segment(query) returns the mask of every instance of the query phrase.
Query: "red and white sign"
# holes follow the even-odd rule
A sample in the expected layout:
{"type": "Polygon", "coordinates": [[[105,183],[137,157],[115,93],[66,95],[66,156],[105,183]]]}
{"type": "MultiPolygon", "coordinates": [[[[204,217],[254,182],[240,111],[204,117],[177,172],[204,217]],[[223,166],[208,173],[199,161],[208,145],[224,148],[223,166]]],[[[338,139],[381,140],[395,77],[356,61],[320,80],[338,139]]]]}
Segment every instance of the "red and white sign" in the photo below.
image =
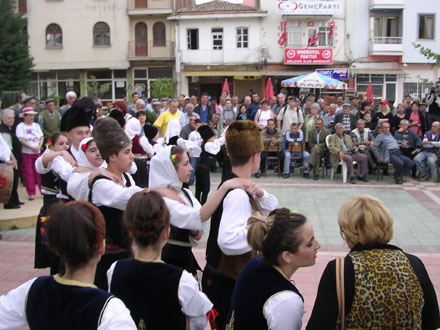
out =
{"type": "Polygon", "coordinates": [[[285,48],[284,64],[289,65],[326,65],[333,64],[332,53],[332,48],[306,48],[308,49],[301,48],[299,49],[285,48]]]}

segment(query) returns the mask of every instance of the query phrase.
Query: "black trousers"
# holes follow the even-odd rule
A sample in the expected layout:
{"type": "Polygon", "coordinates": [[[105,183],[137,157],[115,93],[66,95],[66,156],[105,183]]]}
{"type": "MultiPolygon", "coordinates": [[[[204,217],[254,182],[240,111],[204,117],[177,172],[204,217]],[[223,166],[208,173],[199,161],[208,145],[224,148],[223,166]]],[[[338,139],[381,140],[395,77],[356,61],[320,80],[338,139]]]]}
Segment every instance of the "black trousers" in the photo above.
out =
{"type": "Polygon", "coordinates": [[[18,186],[19,176],[19,171],[14,169],[13,172],[13,182],[11,194],[9,199],[5,206],[14,206],[19,205],[19,198],[17,190],[18,186]]]}
{"type": "Polygon", "coordinates": [[[199,164],[196,171],[196,180],[195,187],[196,185],[195,196],[196,198],[202,205],[206,203],[207,198],[210,191],[210,173],[209,168],[205,168],[204,166],[199,164]]]}
{"type": "Polygon", "coordinates": [[[209,268],[208,264],[203,271],[202,286],[202,291],[206,294],[213,304],[218,313],[216,320],[217,325],[219,330],[223,330],[225,329],[230,307],[231,300],[235,285],[235,280],[225,277],[220,274],[217,274],[209,268]]]}

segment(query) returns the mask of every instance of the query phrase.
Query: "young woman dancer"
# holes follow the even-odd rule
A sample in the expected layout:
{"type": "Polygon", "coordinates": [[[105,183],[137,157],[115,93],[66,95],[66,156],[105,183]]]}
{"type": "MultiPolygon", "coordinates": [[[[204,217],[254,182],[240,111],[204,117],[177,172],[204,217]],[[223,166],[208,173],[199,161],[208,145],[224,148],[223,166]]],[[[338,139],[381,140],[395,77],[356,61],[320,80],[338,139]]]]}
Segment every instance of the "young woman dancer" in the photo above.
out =
{"type": "Polygon", "coordinates": [[[239,275],[232,297],[227,329],[288,329],[297,330],[301,329],[304,308],[303,297],[290,279],[297,269],[314,265],[318,250],[320,246],[314,236],[312,225],[303,215],[291,212],[285,208],[275,210],[265,219],[254,217],[249,218],[250,226],[247,237],[249,245],[255,250],[262,254],[248,262],[239,275]]]}
{"type": "Polygon", "coordinates": [[[192,253],[193,239],[200,239],[204,228],[204,222],[208,220],[219,204],[222,200],[225,194],[231,189],[242,187],[245,189],[252,189],[253,185],[250,181],[236,178],[226,181],[212,197],[202,206],[194,196],[190,190],[182,187],[183,184],[188,182],[192,171],[188,156],[184,149],[178,146],[169,146],[159,151],[152,159],[151,162],[149,180],[149,186],[151,189],[162,188],[161,193],[164,197],[167,207],[170,212],[171,233],[168,242],[165,246],[162,255],[164,261],[183,268],[195,275],[196,271],[199,267],[192,253]]]}
{"type": "Polygon", "coordinates": [[[122,299],[129,309],[133,318],[139,329],[186,329],[186,320],[189,319],[189,329],[205,329],[207,318],[207,313],[211,310],[213,305],[205,295],[199,290],[197,281],[186,271],[181,268],[164,263],[161,259],[162,249],[166,243],[170,232],[169,223],[170,215],[160,194],[152,191],[148,193],[144,191],[133,195],[129,201],[124,216],[124,222],[137,247],[136,257],[115,262],[107,272],[109,291],[122,299]]]}
{"type": "Polygon", "coordinates": [[[65,275],[45,276],[35,278],[21,285],[4,296],[0,296],[0,319],[2,328],[13,329],[21,327],[27,324],[32,329],[136,329],[129,311],[121,300],[102,290],[97,289],[93,284],[96,267],[104,251],[105,225],[104,218],[97,208],[89,203],[81,201],[73,201],[66,204],[54,204],[49,211],[50,219],[46,224],[49,246],[65,263],[65,275]]]}
{"type": "Polygon", "coordinates": [[[126,173],[130,169],[134,159],[131,149],[132,146],[131,141],[116,121],[110,117],[98,120],[93,131],[93,136],[102,158],[107,162],[107,170],[118,178],[122,182],[119,184],[105,176],[97,175],[90,183],[90,189],[89,200],[100,209],[103,214],[106,221],[106,245],[105,252],[97,268],[95,283],[98,287],[107,290],[106,272],[114,261],[132,256],[131,246],[131,242],[126,229],[122,223],[122,217],[128,201],[133,194],[143,189],[136,186],[130,174],[126,173]]]}

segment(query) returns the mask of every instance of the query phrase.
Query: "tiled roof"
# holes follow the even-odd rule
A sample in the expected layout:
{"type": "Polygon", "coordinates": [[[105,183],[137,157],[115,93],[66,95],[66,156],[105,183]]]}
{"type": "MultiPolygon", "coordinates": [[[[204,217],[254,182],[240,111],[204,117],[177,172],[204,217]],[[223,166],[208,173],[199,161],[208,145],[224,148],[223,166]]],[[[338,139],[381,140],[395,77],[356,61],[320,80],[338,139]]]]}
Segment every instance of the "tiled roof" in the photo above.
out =
{"type": "Polygon", "coordinates": [[[266,12],[253,7],[240,4],[232,3],[225,1],[217,0],[213,1],[178,10],[176,14],[192,14],[215,13],[223,13],[244,12],[257,13],[266,12]]]}

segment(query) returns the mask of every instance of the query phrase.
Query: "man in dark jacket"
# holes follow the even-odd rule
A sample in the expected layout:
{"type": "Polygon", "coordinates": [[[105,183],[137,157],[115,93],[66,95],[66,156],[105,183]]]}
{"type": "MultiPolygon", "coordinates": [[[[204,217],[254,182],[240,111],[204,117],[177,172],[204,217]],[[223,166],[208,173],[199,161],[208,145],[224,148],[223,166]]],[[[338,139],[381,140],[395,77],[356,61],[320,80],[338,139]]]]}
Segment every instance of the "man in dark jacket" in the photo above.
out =
{"type": "Polygon", "coordinates": [[[343,108],[341,113],[336,114],[334,121],[334,126],[338,123],[342,123],[344,127],[344,134],[346,134],[350,135],[352,130],[356,129],[356,115],[350,112],[352,106],[348,103],[343,103],[343,108]]]}
{"type": "Polygon", "coordinates": [[[207,124],[209,120],[211,120],[213,115],[215,112],[214,108],[212,108],[212,106],[208,104],[208,98],[210,96],[206,92],[201,94],[201,104],[197,105],[193,111],[199,115],[202,122],[207,124]]]}

